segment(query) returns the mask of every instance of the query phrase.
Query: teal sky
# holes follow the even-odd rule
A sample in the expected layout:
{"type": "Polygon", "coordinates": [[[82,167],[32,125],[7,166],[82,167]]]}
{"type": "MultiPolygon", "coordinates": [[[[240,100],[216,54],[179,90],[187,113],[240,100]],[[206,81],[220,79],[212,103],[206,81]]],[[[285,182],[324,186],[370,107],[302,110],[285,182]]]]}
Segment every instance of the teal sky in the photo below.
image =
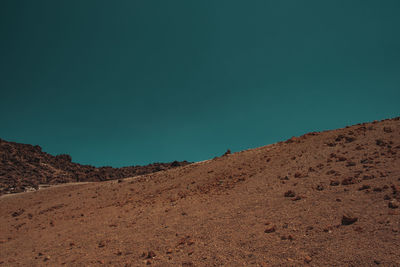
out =
{"type": "Polygon", "coordinates": [[[223,154],[227,148],[237,151],[269,144],[311,131],[332,129],[356,123],[400,116],[400,0],[343,0],[329,1],[313,0],[191,1],[187,0],[117,1],[93,0],[37,1],[1,0],[0,6],[0,138],[12,141],[41,145],[44,151],[55,154],[69,153],[74,161],[86,164],[120,166],[179,160],[199,161],[223,154]]]}

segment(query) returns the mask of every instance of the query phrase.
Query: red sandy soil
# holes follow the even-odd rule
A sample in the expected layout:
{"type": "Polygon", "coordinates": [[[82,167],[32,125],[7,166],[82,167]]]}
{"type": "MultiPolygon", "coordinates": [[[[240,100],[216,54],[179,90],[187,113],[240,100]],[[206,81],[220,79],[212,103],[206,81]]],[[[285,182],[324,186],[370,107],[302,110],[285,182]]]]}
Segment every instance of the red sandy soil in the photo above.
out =
{"type": "Polygon", "coordinates": [[[72,162],[71,156],[65,154],[54,156],[50,154],[43,152],[40,146],[10,142],[0,139],[0,195],[6,193],[16,193],[38,189],[40,184],[49,184],[51,185],[63,183],[80,182],[92,182],[117,179],[146,174],[168,169],[180,166],[184,166],[191,163],[186,161],[180,162],[176,161],[169,163],[155,163],[144,166],[133,166],[120,168],[104,167],[97,168],[89,165],[83,165],[72,162]]]}
{"type": "Polygon", "coordinates": [[[337,130],[308,134],[275,144],[227,155],[207,161],[128,179],[57,187],[34,192],[9,195],[0,198],[0,262],[6,266],[95,266],[99,265],[120,266],[302,266],[400,266],[400,119],[395,119],[356,125],[337,130]]]}

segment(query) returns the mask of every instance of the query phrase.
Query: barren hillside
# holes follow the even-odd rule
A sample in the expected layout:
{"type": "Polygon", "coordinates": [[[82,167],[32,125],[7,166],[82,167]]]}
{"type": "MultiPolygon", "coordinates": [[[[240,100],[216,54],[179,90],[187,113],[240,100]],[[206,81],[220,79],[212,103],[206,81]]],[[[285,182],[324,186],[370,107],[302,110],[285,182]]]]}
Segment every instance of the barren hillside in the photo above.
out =
{"type": "Polygon", "coordinates": [[[356,125],[337,130],[308,134],[275,144],[227,155],[207,161],[118,181],[56,187],[29,193],[8,195],[0,198],[0,262],[6,266],[93,266],[100,265],[123,266],[302,266],[400,266],[400,119],[395,119],[356,125]]]}
{"type": "Polygon", "coordinates": [[[76,182],[95,182],[130,177],[168,169],[189,164],[187,161],[180,162],[176,161],[169,163],[156,163],[144,166],[133,166],[120,168],[104,167],[97,168],[89,165],[83,165],[72,162],[71,156],[65,154],[54,156],[42,151],[41,147],[37,145],[36,146],[11,142],[0,139],[0,195],[4,193],[15,193],[38,189],[40,184],[56,184],[76,182]]]}

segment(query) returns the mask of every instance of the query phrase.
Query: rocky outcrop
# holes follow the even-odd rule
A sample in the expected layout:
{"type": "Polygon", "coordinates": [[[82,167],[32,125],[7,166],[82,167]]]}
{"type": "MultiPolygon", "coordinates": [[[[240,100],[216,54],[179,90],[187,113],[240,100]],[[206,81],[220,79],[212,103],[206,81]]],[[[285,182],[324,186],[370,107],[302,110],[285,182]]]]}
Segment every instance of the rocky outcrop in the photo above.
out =
{"type": "Polygon", "coordinates": [[[176,161],[169,163],[155,163],[144,166],[133,166],[120,168],[104,167],[97,168],[93,166],[74,163],[70,155],[64,154],[54,156],[42,151],[41,146],[10,142],[0,139],[0,195],[6,193],[14,193],[37,189],[40,184],[55,184],[73,182],[89,182],[102,181],[129,177],[151,173],[189,164],[187,161],[180,162],[176,161]]]}

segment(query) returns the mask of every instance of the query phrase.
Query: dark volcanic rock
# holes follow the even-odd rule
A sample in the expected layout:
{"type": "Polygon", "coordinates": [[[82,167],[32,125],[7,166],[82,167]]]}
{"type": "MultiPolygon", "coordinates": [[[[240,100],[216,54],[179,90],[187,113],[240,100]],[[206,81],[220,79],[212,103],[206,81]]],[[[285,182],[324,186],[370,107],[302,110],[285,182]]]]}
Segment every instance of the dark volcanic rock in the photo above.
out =
{"type": "Polygon", "coordinates": [[[295,197],[295,192],[291,190],[290,190],[284,193],[285,198],[286,197],[295,197]]]}
{"type": "Polygon", "coordinates": [[[350,216],[344,215],[343,214],[342,221],[342,225],[349,225],[353,224],[359,220],[357,219],[359,218],[350,216]]]}
{"type": "Polygon", "coordinates": [[[342,180],[341,184],[344,185],[350,185],[355,183],[355,182],[354,178],[350,177],[348,178],[346,178],[342,180]]]}
{"type": "Polygon", "coordinates": [[[56,184],[72,182],[94,182],[118,179],[151,173],[172,168],[186,165],[191,163],[186,161],[180,162],[176,161],[169,163],[155,163],[145,166],[133,166],[120,168],[104,167],[97,168],[93,166],[74,163],[70,155],[64,154],[54,156],[47,153],[43,152],[40,146],[10,142],[0,139],[0,195],[6,193],[15,193],[38,189],[39,184],[56,184]]]}
{"type": "Polygon", "coordinates": [[[330,181],[330,185],[333,186],[338,186],[340,183],[337,181],[330,181]]]}

